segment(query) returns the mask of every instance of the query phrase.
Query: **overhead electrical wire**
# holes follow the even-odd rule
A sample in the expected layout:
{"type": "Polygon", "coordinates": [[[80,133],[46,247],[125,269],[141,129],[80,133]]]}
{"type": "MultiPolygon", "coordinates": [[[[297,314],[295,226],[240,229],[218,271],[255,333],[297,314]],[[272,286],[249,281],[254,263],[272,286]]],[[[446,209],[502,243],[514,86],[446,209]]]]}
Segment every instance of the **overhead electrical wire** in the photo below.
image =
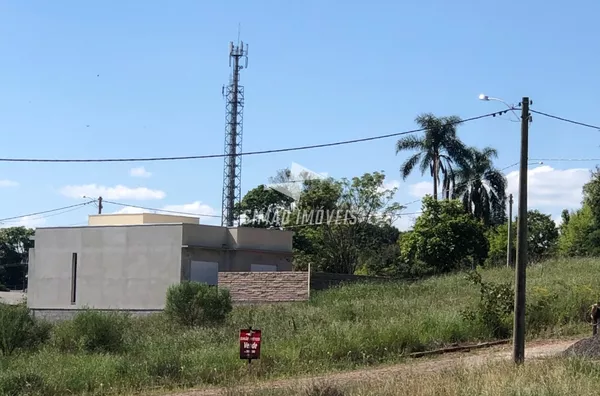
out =
{"type": "Polygon", "coordinates": [[[47,214],[61,211],[86,206],[96,201],[94,200],[81,203],[53,209],[37,212],[27,214],[18,216],[16,216],[0,219],[0,223],[7,222],[7,221],[16,220],[24,218],[47,214]]]}
{"type": "Polygon", "coordinates": [[[585,162],[596,161],[600,161],[600,158],[542,158],[540,159],[531,159],[534,161],[559,162],[585,162]]]}
{"type": "Polygon", "coordinates": [[[573,124],[590,128],[600,131],[600,126],[598,126],[581,122],[554,115],[547,113],[535,110],[530,108],[530,112],[554,119],[573,124]]]}
{"type": "Polygon", "coordinates": [[[13,223],[21,221],[23,218],[27,218],[29,220],[40,220],[48,218],[65,214],[71,212],[79,210],[80,210],[86,205],[82,205],[82,206],[72,208],[48,214],[47,214],[24,216],[17,219],[9,220],[4,221],[4,223],[13,223]]]}
{"type": "MultiPolygon", "coordinates": [[[[88,163],[111,162],[138,162],[161,161],[194,160],[200,159],[221,158],[232,156],[231,154],[210,154],[206,155],[178,156],[165,157],[127,158],[82,159],[46,159],[24,158],[0,158],[0,162],[29,162],[52,163],[88,163]]],[[[276,149],[245,152],[234,154],[237,156],[245,156],[269,154],[296,151],[338,146],[365,142],[401,136],[425,131],[427,128],[420,128],[401,132],[374,136],[363,138],[340,141],[328,143],[308,145],[276,149]]],[[[452,123],[456,125],[489,117],[493,117],[505,114],[510,110],[502,110],[465,119],[452,123]]]]}

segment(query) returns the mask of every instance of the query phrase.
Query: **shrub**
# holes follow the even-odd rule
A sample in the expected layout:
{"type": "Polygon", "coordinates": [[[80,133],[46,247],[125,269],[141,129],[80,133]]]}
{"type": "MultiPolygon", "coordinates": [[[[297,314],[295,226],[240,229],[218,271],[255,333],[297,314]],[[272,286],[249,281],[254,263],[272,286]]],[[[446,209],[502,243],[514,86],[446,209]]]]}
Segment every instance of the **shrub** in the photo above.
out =
{"type": "Polygon", "coordinates": [[[126,339],[127,334],[131,327],[131,322],[128,315],[120,313],[109,313],[86,309],[76,315],[72,320],[64,322],[57,326],[54,332],[54,345],[60,350],[64,352],[74,352],[82,350],[87,352],[114,353],[123,352],[126,348],[127,344],[126,339]]]}
{"type": "Polygon", "coordinates": [[[9,292],[10,290],[10,289],[1,283],[0,284],[0,292],[9,292]]]}
{"type": "Polygon", "coordinates": [[[10,355],[18,349],[31,349],[36,347],[48,340],[51,327],[49,323],[36,320],[31,316],[28,308],[23,304],[16,305],[0,304],[0,352],[4,355],[10,355]]]}
{"type": "Polygon", "coordinates": [[[323,385],[314,385],[306,390],[305,393],[306,396],[343,396],[346,394],[342,390],[334,386],[325,384],[323,385]]]}
{"type": "Polygon", "coordinates": [[[486,328],[494,338],[505,338],[509,336],[511,332],[511,320],[510,315],[514,309],[514,293],[509,283],[502,283],[484,282],[477,271],[470,271],[465,278],[480,288],[480,297],[475,309],[462,311],[463,318],[469,321],[473,321],[478,322],[486,328]]]}
{"type": "Polygon", "coordinates": [[[232,310],[232,305],[230,293],[227,289],[220,289],[203,283],[193,282],[182,282],[181,284],[173,285],[168,289],[166,300],[165,313],[169,318],[182,325],[191,327],[201,325],[207,325],[219,323],[224,321],[232,310]]]}
{"type": "Polygon", "coordinates": [[[35,373],[12,373],[12,374],[0,377],[0,394],[4,395],[13,396],[42,395],[50,393],[47,389],[47,387],[42,376],[35,373]]]}

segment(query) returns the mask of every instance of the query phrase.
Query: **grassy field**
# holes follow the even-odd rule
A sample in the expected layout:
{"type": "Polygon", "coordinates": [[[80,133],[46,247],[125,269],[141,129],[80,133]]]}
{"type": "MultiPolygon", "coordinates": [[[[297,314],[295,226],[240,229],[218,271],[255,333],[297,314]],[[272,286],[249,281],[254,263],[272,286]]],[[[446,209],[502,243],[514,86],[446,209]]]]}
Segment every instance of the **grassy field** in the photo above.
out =
{"type": "MultiPolygon", "coordinates": [[[[434,348],[452,343],[493,339],[491,331],[479,322],[466,321],[461,315],[461,310],[475,306],[480,291],[465,279],[464,273],[411,284],[355,285],[314,294],[311,302],[269,306],[235,308],[227,324],[219,327],[190,330],[178,328],[168,323],[162,315],[142,319],[112,318],[119,323],[97,337],[112,337],[118,341],[110,353],[84,352],[86,340],[73,340],[73,323],[66,322],[52,329],[52,338],[35,352],[24,352],[9,356],[0,356],[0,394],[17,394],[24,389],[38,395],[103,394],[160,387],[184,387],[208,385],[230,385],[238,382],[340,370],[400,360],[405,353],[434,348]],[[237,338],[239,329],[249,325],[263,330],[262,358],[248,370],[247,364],[239,359],[237,338]]],[[[530,301],[540,301],[540,312],[531,314],[530,336],[561,336],[590,333],[590,326],[584,322],[589,306],[600,297],[600,288],[594,276],[600,269],[600,260],[550,261],[528,269],[528,289],[530,301]]],[[[513,273],[507,269],[482,270],[484,281],[512,281],[513,273]]],[[[86,328],[94,329],[96,318],[90,317],[86,328]]]]}
{"type": "Polygon", "coordinates": [[[600,375],[600,364],[578,359],[546,359],[538,361],[530,361],[522,367],[516,368],[512,362],[493,363],[482,367],[472,368],[461,366],[435,373],[413,373],[397,378],[389,378],[385,380],[344,387],[323,383],[301,388],[297,388],[259,391],[245,394],[238,391],[230,391],[230,396],[313,396],[470,396],[491,395],[500,396],[504,395],[567,396],[573,395],[582,396],[598,396],[598,379],[600,375]]]}

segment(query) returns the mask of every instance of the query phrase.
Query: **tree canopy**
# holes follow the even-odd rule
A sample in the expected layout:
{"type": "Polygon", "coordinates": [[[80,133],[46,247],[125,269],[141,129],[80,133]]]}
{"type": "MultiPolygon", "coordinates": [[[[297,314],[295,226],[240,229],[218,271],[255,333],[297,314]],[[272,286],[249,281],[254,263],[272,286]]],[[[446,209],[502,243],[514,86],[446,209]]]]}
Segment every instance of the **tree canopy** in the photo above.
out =
{"type": "Polygon", "coordinates": [[[21,289],[26,283],[26,276],[29,249],[33,247],[33,240],[30,239],[34,234],[34,230],[23,227],[12,227],[0,229],[0,284],[12,288],[21,289]]]}

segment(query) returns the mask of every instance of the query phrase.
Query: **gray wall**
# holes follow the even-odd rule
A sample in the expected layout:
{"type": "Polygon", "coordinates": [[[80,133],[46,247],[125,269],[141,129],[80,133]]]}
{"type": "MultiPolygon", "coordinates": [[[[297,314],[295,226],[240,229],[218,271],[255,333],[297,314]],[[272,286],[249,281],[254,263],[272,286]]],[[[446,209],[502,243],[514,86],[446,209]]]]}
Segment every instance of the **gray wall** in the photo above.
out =
{"type": "Polygon", "coordinates": [[[28,304],[31,309],[76,309],[86,306],[99,309],[128,309],[151,310],[164,308],[165,292],[170,285],[180,282],[182,273],[181,258],[182,225],[165,224],[148,226],[112,226],[65,228],[37,228],[35,238],[34,260],[29,264],[28,304]],[[76,292],[76,304],[71,305],[72,253],[78,253],[76,292]]]}

